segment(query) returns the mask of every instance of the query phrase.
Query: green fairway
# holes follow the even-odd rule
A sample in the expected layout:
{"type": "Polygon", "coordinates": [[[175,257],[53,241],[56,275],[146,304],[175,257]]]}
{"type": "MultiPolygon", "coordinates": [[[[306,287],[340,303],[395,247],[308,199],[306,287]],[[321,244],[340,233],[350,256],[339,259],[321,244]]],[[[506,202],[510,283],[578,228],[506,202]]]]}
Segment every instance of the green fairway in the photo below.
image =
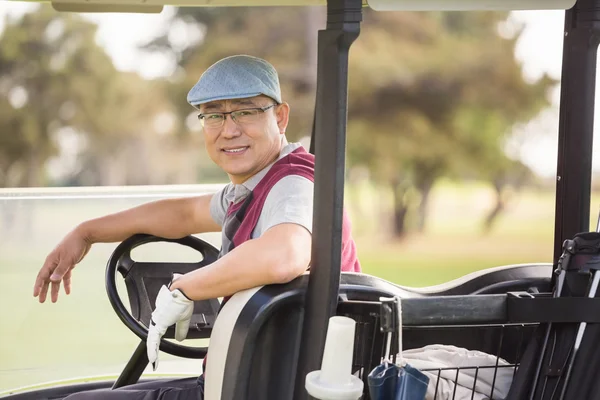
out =
{"type": "MultiPolygon", "coordinates": [[[[72,295],[66,296],[62,293],[58,303],[39,304],[32,296],[33,283],[46,255],[69,229],[82,220],[122,209],[148,200],[75,200],[21,203],[16,222],[9,232],[5,227],[0,246],[0,294],[2,303],[0,333],[0,391],[29,384],[103,374],[118,374],[131,355],[139,341],[118,319],[107,300],[104,285],[104,270],[107,259],[116,244],[95,245],[85,261],[74,270],[72,295]]],[[[457,189],[451,185],[442,185],[434,191],[426,234],[410,236],[404,241],[396,241],[378,234],[378,224],[386,219],[369,214],[377,207],[366,208],[352,207],[359,254],[365,272],[403,285],[422,286],[442,283],[479,269],[515,263],[550,262],[552,255],[554,201],[552,194],[530,191],[518,195],[513,199],[493,232],[483,237],[477,228],[482,216],[490,205],[489,190],[478,186],[457,189]]],[[[154,247],[146,252],[148,259],[177,260],[189,259],[190,253],[174,248],[154,247]]],[[[198,370],[196,362],[179,363],[176,358],[162,355],[159,371],[165,373],[198,370]]],[[[218,243],[218,235],[207,237],[214,243],[218,243]]],[[[368,200],[371,194],[361,193],[368,200]]]]}

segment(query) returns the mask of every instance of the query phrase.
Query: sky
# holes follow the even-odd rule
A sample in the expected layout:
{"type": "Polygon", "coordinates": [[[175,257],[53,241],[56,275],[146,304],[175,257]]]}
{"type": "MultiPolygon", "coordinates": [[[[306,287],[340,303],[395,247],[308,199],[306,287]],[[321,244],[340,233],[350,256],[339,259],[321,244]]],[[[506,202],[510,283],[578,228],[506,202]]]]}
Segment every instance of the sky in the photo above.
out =
{"type": "MultiPolygon", "coordinates": [[[[167,76],[173,72],[171,61],[159,55],[151,55],[138,51],[136,47],[164,29],[164,22],[173,11],[172,7],[166,7],[161,14],[83,14],[88,18],[99,24],[97,42],[103,46],[112,58],[117,68],[126,71],[136,71],[146,78],[167,76]]],[[[514,21],[525,22],[525,29],[516,48],[516,58],[522,62],[526,79],[536,79],[544,73],[550,74],[553,78],[560,79],[562,59],[562,45],[564,18],[564,11],[518,11],[511,13],[514,21]]],[[[556,108],[544,114],[543,118],[534,122],[528,127],[524,128],[518,136],[518,155],[533,169],[542,176],[551,177],[556,173],[557,137],[558,131],[558,108],[559,94],[557,90],[552,97],[556,108]]],[[[5,15],[17,16],[36,6],[29,3],[0,0],[0,30],[5,15]]],[[[600,159],[596,161],[599,157],[594,157],[594,169],[600,171],[600,159]]],[[[182,33],[172,29],[171,33],[175,35],[182,33]]],[[[600,101],[596,101],[597,109],[600,101]]],[[[600,117],[600,109],[596,114],[600,117]]]]}

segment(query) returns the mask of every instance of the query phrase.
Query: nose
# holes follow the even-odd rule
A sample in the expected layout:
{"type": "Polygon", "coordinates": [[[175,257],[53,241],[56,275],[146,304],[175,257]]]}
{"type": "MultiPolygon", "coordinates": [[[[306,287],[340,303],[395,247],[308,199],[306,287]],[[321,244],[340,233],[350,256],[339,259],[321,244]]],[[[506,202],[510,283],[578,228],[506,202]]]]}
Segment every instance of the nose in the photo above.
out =
{"type": "Polygon", "coordinates": [[[222,132],[223,137],[228,138],[228,139],[237,137],[241,135],[241,131],[239,126],[234,122],[230,114],[225,116],[226,117],[223,123],[222,132]]]}

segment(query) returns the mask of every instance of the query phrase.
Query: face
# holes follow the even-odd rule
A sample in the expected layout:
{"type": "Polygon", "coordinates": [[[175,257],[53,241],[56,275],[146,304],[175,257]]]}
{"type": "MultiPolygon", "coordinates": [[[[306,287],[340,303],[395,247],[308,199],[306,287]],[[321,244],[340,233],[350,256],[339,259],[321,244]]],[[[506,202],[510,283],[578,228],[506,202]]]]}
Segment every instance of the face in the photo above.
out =
{"type": "MultiPolygon", "coordinates": [[[[285,136],[289,115],[289,105],[285,103],[270,108],[264,112],[260,112],[250,121],[241,121],[235,122],[230,114],[226,115],[221,127],[209,127],[207,119],[204,120],[204,131],[206,149],[212,160],[227,173],[233,183],[238,184],[245,181],[277,159],[280,153],[281,148],[285,141],[285,136]]],[[[271,106],[277,102],[265,96],[258,96],[252,98],[216,101],[201,105],[200,114],[222,113],[271,106]]]]}

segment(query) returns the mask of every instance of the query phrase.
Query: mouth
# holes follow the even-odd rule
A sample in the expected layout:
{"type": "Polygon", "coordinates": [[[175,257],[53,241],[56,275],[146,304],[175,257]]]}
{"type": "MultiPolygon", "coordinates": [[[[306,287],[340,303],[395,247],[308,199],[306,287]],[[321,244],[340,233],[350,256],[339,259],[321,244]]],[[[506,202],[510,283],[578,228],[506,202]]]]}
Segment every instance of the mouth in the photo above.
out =
{"type": "Polygon", "coordinates": [[[249,147],[250,146],[246,146],[242,147],[238,147],[226,148],[222,148],[221,151],[227,154],[236,155],[243,154],[249,147]]]}

